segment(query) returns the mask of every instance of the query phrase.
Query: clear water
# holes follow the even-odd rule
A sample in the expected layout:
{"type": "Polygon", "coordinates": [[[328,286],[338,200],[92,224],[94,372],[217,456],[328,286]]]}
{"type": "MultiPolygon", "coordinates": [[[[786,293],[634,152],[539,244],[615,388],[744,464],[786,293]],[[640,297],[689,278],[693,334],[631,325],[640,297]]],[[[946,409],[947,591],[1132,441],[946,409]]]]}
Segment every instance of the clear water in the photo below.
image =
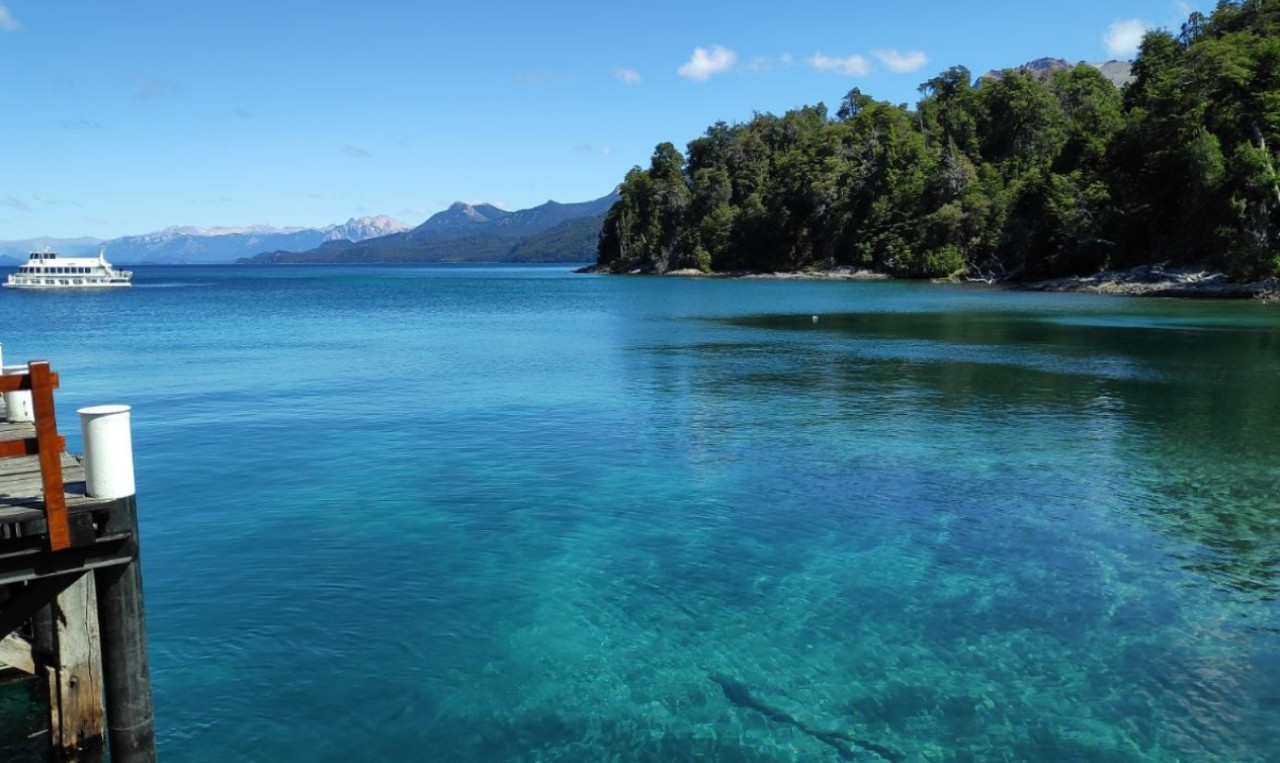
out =
{"type": "MultiPolygon", "coordinates": [[[[1256,304],[1126,300],[889,283],[750,282],[578,276],[561,267],[165,268],[142,268],[128,294],[0,294],[0,335],[8,362],[47,357],[62,374],[61,425],[78,448],[74,408],[103,402],[133,404],[156,710],[163,758],[172,761],[884,761],[1268,761],[1280,757],[1280,388],[1280,308],[1256,304]]],[[[8,730],[34,720],[8,690],[8,730]]]]}

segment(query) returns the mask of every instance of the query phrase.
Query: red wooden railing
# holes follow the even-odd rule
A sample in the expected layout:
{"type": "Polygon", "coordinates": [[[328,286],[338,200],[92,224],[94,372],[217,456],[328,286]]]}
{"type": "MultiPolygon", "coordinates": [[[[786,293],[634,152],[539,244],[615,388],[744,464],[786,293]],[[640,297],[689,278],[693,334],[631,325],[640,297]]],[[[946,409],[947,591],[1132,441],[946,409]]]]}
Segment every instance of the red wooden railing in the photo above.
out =
{"type": "Polygon", "coordinates": [[[38,455],[40,465],[49,548],[52,552],[69,548],[71,544],[62,471],[61,455],[65,450],[65,440],[57,431],[53,392],[59,385],[59,376],[51,371],[47,361],[31,361],[28,365],[28,374],[0,376],[0,392],[31,391],[35,436],[4,441],[0,441],[0,458],[5,458],[38,455]]]}

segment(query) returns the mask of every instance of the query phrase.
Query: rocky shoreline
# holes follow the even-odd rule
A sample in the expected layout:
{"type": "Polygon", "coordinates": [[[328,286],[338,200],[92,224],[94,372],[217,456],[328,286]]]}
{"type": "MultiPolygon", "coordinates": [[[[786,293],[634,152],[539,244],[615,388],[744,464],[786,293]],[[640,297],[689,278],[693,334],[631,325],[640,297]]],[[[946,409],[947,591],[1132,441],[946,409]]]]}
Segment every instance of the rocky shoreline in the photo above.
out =
{"type": "MultiPolygon", "coordinates": [[[[1255,299],[1280,300],[1280,283],[1273,279],[1245,283],[1232,280],[1224,273],[1192,268],[1170,268],[1165,264],[1154,264],[1121,271],[1101,271],[1090,276],[1076,276],[1036,281],[935,279],[935,283],[978,283],[1015,290],[1063,293],[1087,293],[1104,295],[1218,299],[1255,299]]],[[[788,272],[747,272],[707,273],[694,269],[673,270],[660,274],[635,271],[624,274],[696,278],[724,278],[750,280],[812,280],[875,281],[894,280],[893,275],[843,266],[826,269],[788,272]]],[[[613,272],[589,265],[574,272],[604,274],[613,272]]]]}
{"type": "Polygon", "coordinates": [[[1076,292],[1109,295],[1220,299],[1259,298],[1273,300],[1280,296],[1280,283],[1270,280],[1243,283],[1231,280],[1225,273],[1189,268],[1168,268],[1162,264],[1154,264],[1123,271],[1102,271],[1091,276],[1062,278],[1019,284],[1014,287],[1023,290],[1050,292],[1076,292]]]}

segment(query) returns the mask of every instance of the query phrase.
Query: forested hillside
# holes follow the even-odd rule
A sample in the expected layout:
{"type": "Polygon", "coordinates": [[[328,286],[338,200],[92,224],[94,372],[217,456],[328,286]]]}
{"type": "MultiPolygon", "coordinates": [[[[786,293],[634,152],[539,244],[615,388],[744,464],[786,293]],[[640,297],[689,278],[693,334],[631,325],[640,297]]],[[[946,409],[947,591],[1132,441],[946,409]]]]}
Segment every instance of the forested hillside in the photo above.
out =
{"type": "Polygon", "coordinates": [[[1277,275],[1280,204],[1276,149],[1280,144],[1280,3],[1246,0],[1220,3],[1210,17],[1194,12],[1178,33],[1149,31],[1133,68],[1134,80],[1120,91],[1093,67],[1083,65],[1043,77],[1022,70],[975,84],[967,68],[956,66],[920,85],[921,100],[913,107],[882,102],[854,88],[832,114],[822,103],[779,115],[758,114],[744,124],[716,123],[681,153],[669,142],[658,145],[648,168],[629,172],[606,219],[598,251],[598,266],[613,271],[780,271],[850,264],[911,278],[957,275],[1022,278],[1077,274],[1160,261],[1218,267],[1243,280],[1277,275]]]}

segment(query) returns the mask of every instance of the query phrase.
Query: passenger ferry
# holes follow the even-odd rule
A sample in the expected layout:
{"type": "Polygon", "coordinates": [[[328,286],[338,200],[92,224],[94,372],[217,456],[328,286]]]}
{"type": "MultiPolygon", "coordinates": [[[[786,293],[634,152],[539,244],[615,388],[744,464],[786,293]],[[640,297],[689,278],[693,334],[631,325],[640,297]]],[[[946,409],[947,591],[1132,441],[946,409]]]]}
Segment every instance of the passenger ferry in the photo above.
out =
{"type": "Polygon", "coordinates": [[[105,248],[94,258],[60,258],[56,253],[48,251],[30,253],[28,262],[8,277],[2,286],[17,289],[78,289],[131,287],[132,272],[115,269],[105,258],[105,248]]]}

